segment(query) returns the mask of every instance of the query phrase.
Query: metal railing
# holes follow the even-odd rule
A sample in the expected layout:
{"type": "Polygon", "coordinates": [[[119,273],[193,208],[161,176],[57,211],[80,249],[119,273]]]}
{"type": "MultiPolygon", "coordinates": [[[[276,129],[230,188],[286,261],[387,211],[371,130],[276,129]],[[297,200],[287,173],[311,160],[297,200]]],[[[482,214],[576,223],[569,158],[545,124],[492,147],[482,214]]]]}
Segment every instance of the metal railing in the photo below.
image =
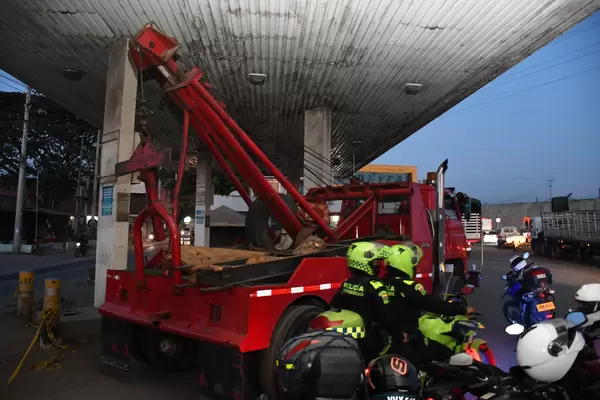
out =
{"type": "Polygon", "coordinates": [[[482,227],[481,220],[481,214],[477,213],[472,213],[468,222],[463,216],[462,222],[465,229],[465,233],[467,240],[479,240],[481,237],[481,231],[482,227]]]}
{"type": "Polygon", "coordinates": [[[542,213],[542,226],[545,237],[568,240],[573,240],[600,243],[600,210],[583,210],[579,211],[575,211],[556,213],[542,213]]]}

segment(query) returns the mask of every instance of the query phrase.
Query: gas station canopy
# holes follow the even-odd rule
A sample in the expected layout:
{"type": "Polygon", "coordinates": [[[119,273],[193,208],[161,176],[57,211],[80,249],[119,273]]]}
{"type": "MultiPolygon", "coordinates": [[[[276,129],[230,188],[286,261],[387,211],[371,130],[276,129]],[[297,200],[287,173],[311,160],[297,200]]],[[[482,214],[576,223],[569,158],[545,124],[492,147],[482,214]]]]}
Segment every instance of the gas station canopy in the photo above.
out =
{"type": "MultiPolygon", "coordinates": [[[[144,24],[153,21],[159,29],[179,40],[183,62],[189,67],[199,66],[213,86],[213,94],[227,105],[227,110],[285,173],[297,167],[302,156],[297,149],[303,149],[303,110],[324,105],[332,109],[332,161],[334,171],[340,174],[350,172],[354,152],[357,167],[363,166],[412,134],[487,83],[599,8],[600,0],[461,0],[457,1],[437,0],[409,1],[391,0],[289,0],[270,1],[246,0],[5,0],[0,15],[0,69],[4,70],[98,127],[102,124],[109,47],[120,39],[133,36],[144,24]]],[[[149,82],[144,85],[145,98],[154,113],[150,120],[152,132],[161,147],[177,147],[179,138],[179,112],[172,112],[161,89],[149,82]]]]}

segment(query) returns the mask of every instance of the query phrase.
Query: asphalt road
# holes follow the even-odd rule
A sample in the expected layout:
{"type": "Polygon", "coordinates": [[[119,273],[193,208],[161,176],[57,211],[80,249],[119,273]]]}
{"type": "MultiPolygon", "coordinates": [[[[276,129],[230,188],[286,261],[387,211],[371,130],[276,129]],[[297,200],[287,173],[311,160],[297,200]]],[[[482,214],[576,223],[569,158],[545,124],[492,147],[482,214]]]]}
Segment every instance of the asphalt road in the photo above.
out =
{"type": "MultiPolygon", "coordinates": [[[[56,271],[45,273],[35,273],[34,280],[34,287],[36,298],[42,298],[44,289],[44,283],[45,279],[50,278],[60,279],[63,287],[63,295],[69,297],[70,288],[72,287],[77,283],[81,282],[87,278],[88,270],[94,267],[94,260],[90,260],[89,263],[56,271]]],[[[18,279],[0,281],[0,304],[9,302],[14,302],[14,292],[18,285],[18,279]]]]}
{"type": "MultiPolygon", "coordinates": [[[[482,274],[483,278],[479,287],[470,297],[472,303],[482,315],[481,321],[485,325],[485,329],[481,331],[481,336],[486,339],[496,356],[498,365],[504,369],[514,364],[515,360],[514,350],[517,339],[506,334],[504,330],[508,324],[502,313],[502,305],[506,299],[501,299],[504,292],[504,282],[501,275],[509,271],[508,259],[514,255],[513,251],[508,249],[486,248],[484,250],[484,264],[482,274]]],[[[563,316],[574,303],[573,299],[577,289],[586,283],[600,282],[600,268],[596,265],[583,265],[576,262],[558,261],[540,257],[530,256],[530,260],[534,261],[539,265],[549,269],[553,275],[553,288],[555,292],[557,311],[557,316],[563,316]]],[[[473,263],[480,264],[478,249],[474,249],[471,259],[473,263]]]]}
{"type": "MultiPolygon", "coordinates": [[[[44,372],[35,372],[24,369],[19,378],[8,387],[3,387],[0,379],[0,391],[4,400],[36,398],[40,396],[48,400],[60,400],[128,399],[139,397],[148,400],[164,400],[167,396],[183,400],[201,398],[197,387],[198,379],[197,373],[167,374],[144,367],[138,370],[127,373],[116,371],[110,373],[99,364],[99,321],[85,321],[68,328],[77,330],[76,337],[84,340],[64,359],[62,369],[44,372]]],[[[502,250],[487,247],[484,252],[485,260],[481,285],[471,296],[471,301],[481,314],[486,329],[480,332],[495,353],[500,367],[506,368],[514,363],[515,338],[503,333],[507,323],[502,315],[502,302],[500,298],[503,294],[504,282],[501,277],[508,269],[508,260],[513,254],[512,250],[502,250]]],[[[600,267],[588,266],[573,262],[559,261],[530,257],[553,272],[558,314],[563,315],[567,310],[576,290],[584,283],[600,282],[600,267]]],[[[0,339],[0,373],[2,377],[9,375],[34,332],[32,327],[26,331],[12,318],[1,316],[0,339]]],[[[86,278],[87,266],[51,274],[67,282],[80,282],[86,278]]],[[[0,292],[3,296],[14,292],[14,285],[0,285],[0,292]]],[[[35,350],[29,365],[48,356],[35,350]]],[[[469,263],[479,265],[478,249],[474,249],[469,263]]],[[[71,333],[65,329],[64,336],[68,337],[71,333]]]]}

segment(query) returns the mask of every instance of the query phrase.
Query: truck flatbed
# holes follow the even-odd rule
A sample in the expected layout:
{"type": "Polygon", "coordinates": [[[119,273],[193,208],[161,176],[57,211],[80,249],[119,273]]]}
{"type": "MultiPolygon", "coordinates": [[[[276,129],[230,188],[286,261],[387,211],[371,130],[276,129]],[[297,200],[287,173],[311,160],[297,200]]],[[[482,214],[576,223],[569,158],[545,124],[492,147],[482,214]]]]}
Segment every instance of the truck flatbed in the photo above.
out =
{"type": "Polygon", "coordinates": [[[575,211],[547,213],[542,213],[542,226],[545,237],[562,240],[585,242],[600,245],[600,210],[579,210],[575,211]]]}

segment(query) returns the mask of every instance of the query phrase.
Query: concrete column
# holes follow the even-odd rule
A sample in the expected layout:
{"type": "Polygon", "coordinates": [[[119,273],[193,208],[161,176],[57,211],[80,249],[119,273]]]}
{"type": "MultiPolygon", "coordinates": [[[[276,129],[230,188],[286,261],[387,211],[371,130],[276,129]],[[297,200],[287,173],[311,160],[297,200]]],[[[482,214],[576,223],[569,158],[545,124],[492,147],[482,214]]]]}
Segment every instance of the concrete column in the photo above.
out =
{"type": "Polygon", "coordinates": [[[194,224],[195,228],[194,246],[210,246],[210,207],[213,203],[212,166],[212,155],[209,153],[203,153],[198,156],[198,160],[196,174],[196,195],[195,218],[194,224]]]}
{"type": "Polygon", "coordinates": [[[129,40],[123,40],[110,49],[108,67],[105,101],[105,109],[103,131],[101,140],[102,146],[100,165],[100,175],[98,227],[98,238],[96,250],[96,271],[94,304],[96,308],[104,304],[106,287],[106,273],[107,269],[123,270],[127,268],[129,236],[129,221],[131,186],[132,175],[115,177],[115,164],[130,159],[136,142],[134,130],[137,86],[137,73],[129,59],[128,51],[129,40]]]}
{"type": "Polygon", "coordinates": [[[304,126],[304,180],[303,184],[305,192],[311,188],[332,184],[331,177],[331,109],[322,107],[305,111],[304,126]]]}

